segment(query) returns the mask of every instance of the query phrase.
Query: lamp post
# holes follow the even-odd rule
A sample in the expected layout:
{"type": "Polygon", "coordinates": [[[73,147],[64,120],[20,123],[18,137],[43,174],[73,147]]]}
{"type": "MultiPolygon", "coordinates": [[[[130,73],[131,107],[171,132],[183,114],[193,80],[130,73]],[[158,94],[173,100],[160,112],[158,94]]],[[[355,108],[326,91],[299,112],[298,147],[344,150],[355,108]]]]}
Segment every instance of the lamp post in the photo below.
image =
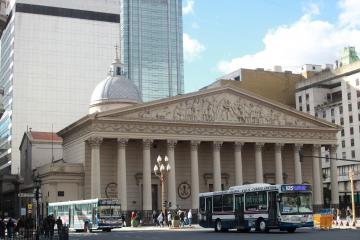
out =
{"type": "Polygon", "coordinates": [[[170,172],[171,168],[170,164],[169,163],[168,157],[166,156],[163,158],[159,155],[153,169],[154,169],[154,171],[155,175],[159,177],[161,185],[161,189],[162,207],[162,211],[165,215],[166,206],[165,201],[165,185],[167,174],[170,172]]]}
{"type": "Polygon", "coordinates": [[[41,180],[39,176],[37,175],[34,179],[35,194],[36,206],[36,240],[39,240],[39,238],[40,232],[39,234],[40,226],[40,206],[39,202],[40,196],[41,180]]]}
{"type": "Polygon", "coordinates": [[[351,191],[352,207],[352,218],[353,226],[355,226],[355,209],[354,192],[354,185],[353,183],[354,173],[353,169],[350,169],[349,171],[349,175],[351,186],[351,191]]]}

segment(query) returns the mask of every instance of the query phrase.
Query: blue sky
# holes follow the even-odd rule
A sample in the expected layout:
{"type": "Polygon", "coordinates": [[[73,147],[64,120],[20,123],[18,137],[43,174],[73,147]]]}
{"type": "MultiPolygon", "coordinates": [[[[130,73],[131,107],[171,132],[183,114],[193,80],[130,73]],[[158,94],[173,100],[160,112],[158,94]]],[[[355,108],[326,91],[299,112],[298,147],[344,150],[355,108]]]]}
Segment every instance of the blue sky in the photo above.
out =
{"type": "Polygon", "coordinates": [[[349,45],[354,45],[359,53],[360,47],[360,0],[254,0],[250,1],[244,0],[183,0],[183,14],[184,54],[185,92],[194,91],[212,82],[218,77],[239,68],[254,68],[261,67],[269,69],[276,65],[281,65],[286,70],[298,71],[302,64],[309,63],[321,64],[326,63],[333,63],[339,57],[342,47],[349,45]]]}

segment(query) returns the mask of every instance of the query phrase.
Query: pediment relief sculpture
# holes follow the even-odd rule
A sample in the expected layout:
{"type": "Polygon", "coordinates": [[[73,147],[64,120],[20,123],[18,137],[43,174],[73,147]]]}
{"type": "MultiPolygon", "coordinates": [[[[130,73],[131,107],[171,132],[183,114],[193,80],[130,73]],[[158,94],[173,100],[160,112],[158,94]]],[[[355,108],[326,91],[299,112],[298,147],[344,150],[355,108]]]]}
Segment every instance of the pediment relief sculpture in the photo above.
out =
{"type": "Polygon", "coordinates": [[[283,112],[233,94],[225,93],[221,94],[195,97],[176,103],[165,106],[153,107],[149,107],[137,112],[125,116],[123,117],[134,119],[157,120],[163,120],[189,122],[202,122],[233,123],[253,125],[264,125],[308,128],[316,126],[315,124],[292,116],[283,112]]]}

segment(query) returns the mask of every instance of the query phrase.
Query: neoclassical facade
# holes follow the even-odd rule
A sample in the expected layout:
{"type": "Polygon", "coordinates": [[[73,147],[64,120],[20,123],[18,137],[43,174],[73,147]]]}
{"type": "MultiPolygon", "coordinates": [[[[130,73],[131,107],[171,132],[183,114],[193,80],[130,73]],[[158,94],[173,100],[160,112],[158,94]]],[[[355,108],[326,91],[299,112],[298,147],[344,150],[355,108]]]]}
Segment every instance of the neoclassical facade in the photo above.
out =
{"type": "MultiPolygon", "coordinates": [[[[217,87],[147,103],[135,103],[104,111],[95,111],[57,133],[63,138],[64,156],[65,162],[84,164],[84,198],[116,197],[120,199],[123,210],[147,210],[160,209],[161,205],[160,193],[161,189],[159,179],[155,176],[153,169],[157,156],[168,156],[172,168],[167,178],[166,197],[173,207],[198,209],[198,192],[226,189],[230,186],[248,183],[301,183],[306,182],[312,184],[314,205],[321,206],[323,202],[322,197],[322,183],[320,147],[327,146],[334,158],[336,151],[336,134],[339,130],[338,126],[318,119],[289,107],[256,95],[227,84],[217,87]],[[303,149],[304,157],[300,160],[299,149],[303,149]]],[[[333,184],[332,204],[338,204],[337,184],[333,184]]],[[[336,182],[336,161],[332,161],[332,181],[336,182]]]]}

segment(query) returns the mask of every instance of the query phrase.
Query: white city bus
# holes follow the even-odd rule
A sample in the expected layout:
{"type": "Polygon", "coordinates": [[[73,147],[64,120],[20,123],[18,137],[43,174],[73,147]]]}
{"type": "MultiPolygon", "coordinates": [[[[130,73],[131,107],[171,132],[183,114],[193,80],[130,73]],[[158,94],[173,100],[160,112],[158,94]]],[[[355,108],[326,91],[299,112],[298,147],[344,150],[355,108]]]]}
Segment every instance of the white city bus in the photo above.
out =
{"type": "Polygon", "coordinates": [[[121,211],[121,207],[119,201],[116,199],[91,199],[89,200],[84,200],[63,202],[49,203],[48,210],[48,214],[53,214],[55,218],[60,217],[64,225],[68,225],[69,229],[78,230],[82,230],[86,229],[86,228],[90,230],[101,229],[104,231],[110,231],[114,228],[119,228],[122,226],[121,211]]]}
{"type": "Polygon", "coordinates": [[[296,228],[307,227],[313,227],[312,194],[310,185],[304,184],[291,184],[273,185],[260,183],[262,184],[251,184],[231,187],[226,191],[199,193],[199,225],[206,228],[213,228],[217,231],[225,231],[231,229],[235,229],[245,232],[249,232],[254,227],[256,231],[267,232],[271,229],[279,229],[283,231],[295,232],[296,228]]]}

